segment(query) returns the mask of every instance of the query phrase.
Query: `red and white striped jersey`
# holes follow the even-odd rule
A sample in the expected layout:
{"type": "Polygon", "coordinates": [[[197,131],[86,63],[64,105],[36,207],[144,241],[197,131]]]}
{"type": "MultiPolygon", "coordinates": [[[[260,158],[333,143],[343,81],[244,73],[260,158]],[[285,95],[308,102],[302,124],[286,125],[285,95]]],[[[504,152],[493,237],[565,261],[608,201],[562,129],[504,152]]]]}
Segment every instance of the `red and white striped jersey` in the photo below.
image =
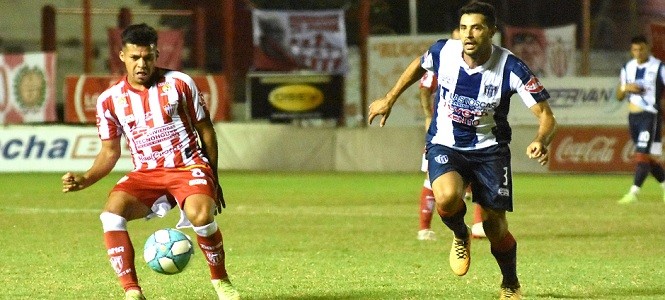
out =
{"type": "Polygon", "coordinates": [[[197,134],[193,124],[210,117],[202,96],[191,77],[181,72],[166,70],[157,68],[155,72],[160,76],[149,89],[142,91],[135,89],[126,81],[126,77],[110,87],[98,97],[96,107],[98,132],[100,139],[105,140],[117,138],[124,134],[130,150],[135,171],[140,170],[160,168],[174,168],[187,166],[195,164],[207,164],[207,160],[197,142],[197,134]]]}

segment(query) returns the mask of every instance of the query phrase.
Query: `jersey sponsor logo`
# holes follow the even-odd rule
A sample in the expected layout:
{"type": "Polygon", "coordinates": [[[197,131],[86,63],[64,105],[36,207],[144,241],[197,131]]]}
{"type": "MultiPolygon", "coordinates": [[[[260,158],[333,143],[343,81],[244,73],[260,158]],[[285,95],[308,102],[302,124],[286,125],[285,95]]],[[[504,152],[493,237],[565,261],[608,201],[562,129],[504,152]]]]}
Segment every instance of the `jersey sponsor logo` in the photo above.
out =
{"type": "Polygon", "coordinates": [[[434,159],[437,163],[442,164],[446,164],[448,161],[449,160],[447,155],[437,155],[434,159]]]}
{"type": "Polygon", "coordinates": [[[191,186],[198,185],[207,185],[207,180],[205,179],[193,179],[189,181],[189,185],[191,186]]]}
{"type": "Polygon", "coordinates": [[[537,93],[541,92],[544,88],[542,84],[538,79],[537,77],[533,76],[531,76],[531,77],[527,83],[525,84],[525,88],[527,92],[533,93],[537,93]]]}
{"type": "Polygon", "coordinates": [[[116,106],[121,108],[125,108],[129,106],[128,104],[127,97],[126,99],[127,95],[128,94],[124,93],[115,99],[116,106]]]}
{"type": "Polygon", "coordinates": [[[168,96],[168,92],[171,90],[171,86],[170,83],[161,83],[157,86],[161,85],[160,92],[160,96],[168,96]]]}

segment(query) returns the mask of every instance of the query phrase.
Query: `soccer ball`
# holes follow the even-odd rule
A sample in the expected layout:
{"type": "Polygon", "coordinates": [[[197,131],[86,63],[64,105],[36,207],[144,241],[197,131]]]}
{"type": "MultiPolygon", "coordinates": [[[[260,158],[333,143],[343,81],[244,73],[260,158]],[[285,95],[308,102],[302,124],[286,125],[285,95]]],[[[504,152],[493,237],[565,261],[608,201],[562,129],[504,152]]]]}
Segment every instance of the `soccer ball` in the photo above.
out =
{"type": "Polygon", "coordinates": [[[193,247],[190,238],[182,232],[175,229],[168,228],[158,230],[151,235],[147,240],[144,246],[144,259],[150,268],[158,273],[170,275],[182,272],[187,265],[193,252],[193,247]]]}

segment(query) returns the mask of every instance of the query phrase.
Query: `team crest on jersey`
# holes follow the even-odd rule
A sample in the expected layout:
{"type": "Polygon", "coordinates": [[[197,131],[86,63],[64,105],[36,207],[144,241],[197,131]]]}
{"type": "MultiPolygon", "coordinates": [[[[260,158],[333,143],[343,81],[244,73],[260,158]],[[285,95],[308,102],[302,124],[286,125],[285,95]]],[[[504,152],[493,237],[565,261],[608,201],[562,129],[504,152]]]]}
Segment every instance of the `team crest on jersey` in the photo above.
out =
{"type": "Polygon", "coordinates": [[[170,103],[163,106],[164,111],[168,114],[166,115],[172,116],[176,109],[176,105],[170,103]]]}
{"type": "Polygon", "coordinates": [[[538,93],[542,91],[544,87],[537,77],[533,76],[531,76],[531,77],[527,83],[525,84],[525,88],[527,92],[534,93],[538,93]]]}
{"type": "Polygon", "coordinates": [[[485,85],[484,90],[484,95],[489,98],[491,98],[495,96],[498,90],[498,86],[492,85],[485,85]]]}

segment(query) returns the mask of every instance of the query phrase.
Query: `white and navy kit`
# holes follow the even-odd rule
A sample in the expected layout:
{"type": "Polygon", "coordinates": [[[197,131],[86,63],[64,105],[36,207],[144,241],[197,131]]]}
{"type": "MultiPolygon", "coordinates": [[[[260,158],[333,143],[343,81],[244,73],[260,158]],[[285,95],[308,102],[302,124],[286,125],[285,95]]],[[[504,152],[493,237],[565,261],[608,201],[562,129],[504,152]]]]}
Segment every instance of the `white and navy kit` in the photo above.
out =
{"type": "Polygon", "coordinates": [[[427,133],[427,142],[430,179],[432,183],[438,176],[451,171],[458,171],[467,182],[473,182],[472,186],[474,197],[481,205],[497,209],[512,210],[512,191],[509,144],[511,139],[511,130],[508,120],[511,96],[517,93],[528,108],[548,99],[549,94],[526,64],[505,48],[493,45],[491,57],[482,65],[472,69],[462,59],[463,45],[460,40],[443,40],[435,42],[421,58],[421,67],[437,74],[439,95],[434,104],[434,116],[427,133]]]}
{"type": "Polygon", "coordinates": [[[628,93],[628,101],[632,104],[642,109],[642,112],[631,112],[629,115],[629,124],[631,137],[636,147],[635,152],[658,155],[662,154],[661,131],[661,127],[662,121],[660,116],[661,108],[661,104],[660,100],[665,84],[665,65],[659,60],[651,55],[646,62],[640,65],[635,58],[625,64],[620,73],[620,80],[622,85],[627,84],[636,84],[643,88],[643,93],[628,93]]]}

